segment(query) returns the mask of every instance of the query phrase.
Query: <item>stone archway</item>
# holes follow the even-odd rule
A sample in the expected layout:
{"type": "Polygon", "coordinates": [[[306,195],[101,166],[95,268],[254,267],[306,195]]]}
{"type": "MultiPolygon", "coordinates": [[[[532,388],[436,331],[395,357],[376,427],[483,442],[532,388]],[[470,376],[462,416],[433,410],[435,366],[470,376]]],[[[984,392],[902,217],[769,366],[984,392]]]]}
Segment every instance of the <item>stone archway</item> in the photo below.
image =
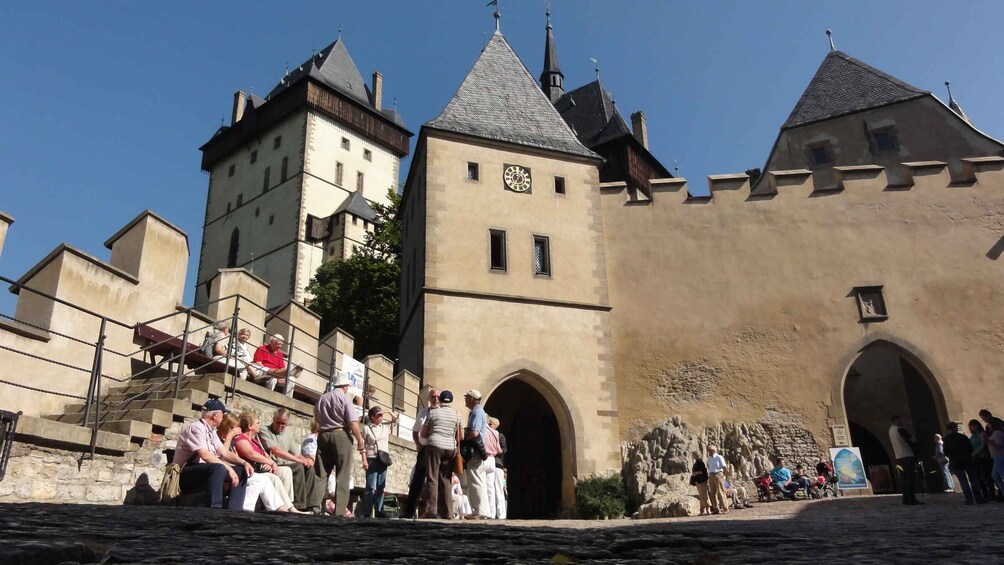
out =
{"type": "MultiPolygon", "coordinates": [[[[853,445],[862,448],[862,457],[867,468],[872,467],[877,473],[895,477],[891,466],[895,459],[888,435],[891,415],[902,415],[906,426],[914,432],[920,443],[918,456],[930,472],[933,454],[933,435],[943,431],[949,415],[943,388],[929,366],[912,351],[901,344],[878,338],[858,349],[843,375],[840,398],[853,445]]],[[[940,490],[939,474],[926,474],[931,481],[927,488],[940,490]]]]}
{"type": "Polygon", "coordinates": [[[529,519],[556,518],[574,503],[574,447],[571,420],[558,395],[544,380],[530,373],[521,372],[504,378],[489,394],[484,404],[487,413],[500,420],[499,430],[507,437],[508,448],[505,463],[508,474],[508,517],[529,519]]]}

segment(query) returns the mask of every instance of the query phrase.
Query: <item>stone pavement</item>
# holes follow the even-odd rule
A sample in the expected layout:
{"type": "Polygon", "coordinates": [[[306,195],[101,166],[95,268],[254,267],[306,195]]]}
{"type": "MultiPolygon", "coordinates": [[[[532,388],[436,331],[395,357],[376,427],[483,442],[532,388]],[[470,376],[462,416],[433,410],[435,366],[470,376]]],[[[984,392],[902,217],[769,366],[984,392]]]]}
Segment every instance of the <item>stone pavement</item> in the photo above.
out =
{"type": "Polygon", "coordinates": [[[906,563],[910,562],[997,563],[1004,559],[1004,503],[970,507],[963,505],[961,495],[929,495],[926,506],[904,507],[895,496],[766,503],[722,516],[634,521],[509,521],[502,523],[393,520],[342,520],[326,517],[233,513],[205,509],[128,506],[60,505],[29,503],[0,505],[0,563],[170,563],[296,563],[300,562],[489,563],[773,563],[906,563]]]}

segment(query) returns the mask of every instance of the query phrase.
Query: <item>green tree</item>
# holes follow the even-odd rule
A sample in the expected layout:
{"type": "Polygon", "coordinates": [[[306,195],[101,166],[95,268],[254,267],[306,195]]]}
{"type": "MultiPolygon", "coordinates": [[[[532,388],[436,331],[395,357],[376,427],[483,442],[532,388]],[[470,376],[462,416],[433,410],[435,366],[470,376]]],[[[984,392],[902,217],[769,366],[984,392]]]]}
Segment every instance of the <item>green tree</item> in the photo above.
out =
{"type": "Polygon", "coordinates": [[[321,318],[321,330],[322,336],[337,327],[353,335],[355,339],[354,357],[361,359],[369,355],[382,354],[393,360],[397,355],[397,339],[402,227],[397,215],[401,198],[392,187],[388,191],[389,205],[372,204],[377,216],[373,233],[367,234],[364,246],[347,260],[327,262],[319,268],[307,289],[314,297],[310,306],[321,318]]]}

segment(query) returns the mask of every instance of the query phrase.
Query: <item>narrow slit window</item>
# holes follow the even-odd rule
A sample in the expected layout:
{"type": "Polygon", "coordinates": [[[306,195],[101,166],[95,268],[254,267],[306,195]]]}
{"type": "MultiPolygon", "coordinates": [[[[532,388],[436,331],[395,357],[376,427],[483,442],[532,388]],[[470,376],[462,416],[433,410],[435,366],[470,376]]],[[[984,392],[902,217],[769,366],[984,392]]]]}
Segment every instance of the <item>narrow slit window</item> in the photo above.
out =
{"type": "Polygon", "coordinates": [[[270,167],[266,167],[263,174],[263,183],[262,192],[267,192],[269,188],[270,184],[270,167]]]}
{"type": "Polygon", "coordinates": [[[257,150],[251,152],[250,157],[250,163],[252,164],[256,163],[258,154],[257,150]]]}
{"type": "Polygon", "coordinates": [[[273,148],[273,149],[277,149],[281,147],[282,140],[282,136],[278,136],[274,139],[273,148]]]}
{"type": "Polygon", "coordinates": [[[281,165],[281,182],[285,182],[287,180],[288,166],[288,157],[283,157],[281,165]]]}
{"type": "Polygon", "coordinates": [[[502,230],[489,229],[490,243],[490,269],[498,271],[507,271],[506,258],[506,232],[502,230]]]}
{"type": "Polygon", "coordinates": [[[364,173],[362,172],[357,172],[357,177],[356,190],[358,191],[362,191],[364,186],[364,173]]]}
{"type": "Polygon", "coordinates": [[[479,181],[479,167],[478,163],[468,162],[467,171],[467,179],[473,181],[479,181]]]}
{"type": "Polygon", "coordinates": [[[549,238],[544,236],[533,236],[533,252],[534,272],[536,275],[551,276],[551,266],[549,246],[549,238]]]}
{"type": "Polygon", "coordinates": [[[228,171],[228,177],[233,177],[235,173],[235,165],[233,164],[231,164],[228,171]]]}
{"type": "Polygon", "coordinates": [[[344,165],[340,162],[336,162],[335,173],[335,184],[342,187],[344,178],[344,165]]]}
{"type": "Polygon", "coordinates": [[[555,181],[554,188],[556,194],[564,195],[566,191],[565,190],[565,181],[564,177],[555,177],[555,181]]]}

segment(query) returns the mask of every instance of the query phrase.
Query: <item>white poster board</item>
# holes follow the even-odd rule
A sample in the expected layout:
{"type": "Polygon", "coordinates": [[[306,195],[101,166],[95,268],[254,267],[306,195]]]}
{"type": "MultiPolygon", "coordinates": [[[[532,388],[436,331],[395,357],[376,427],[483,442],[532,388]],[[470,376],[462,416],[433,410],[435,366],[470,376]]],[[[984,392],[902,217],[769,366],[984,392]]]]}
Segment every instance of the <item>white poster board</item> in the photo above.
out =
{"type": "Polygon", "coordinates": [[[363,396],[363,392],[365,384],[365,365],[362,363],[348,356],[344,356],[342,362],[342,372],[348,377],[350,384],[348,391],[350,398],[357,396],[363,396]]]}
{"type": "Polygon", "coordinates": [[[399,412],[398,417],[398,428],[397,435],[401,438],[412,442],[412,433],[415,422],[415,418],[399,412]]]}

